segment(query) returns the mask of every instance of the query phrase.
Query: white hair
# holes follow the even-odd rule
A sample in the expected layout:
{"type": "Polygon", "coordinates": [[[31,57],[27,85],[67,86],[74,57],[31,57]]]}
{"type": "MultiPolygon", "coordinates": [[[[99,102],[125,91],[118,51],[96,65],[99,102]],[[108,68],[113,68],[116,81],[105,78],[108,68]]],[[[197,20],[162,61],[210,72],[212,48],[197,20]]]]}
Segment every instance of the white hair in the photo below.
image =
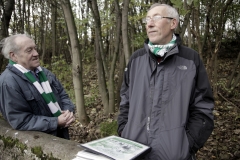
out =
{"type": "Polygon", "coordinates": [[[9,53],[13,52],[16,53],[18,52],[21,46],[17,45],[15,40],[16,40],[17,37],[21,37],[22,36],[31,38],[28,34],[24,33],[26,34],[15,34],[5,38],[0,41],[0,44],[1,52],[4,56],[5,58],[9,59],[9,53]]]}
{"type": "Polygon", "coordinates": [[[156,3],[152,5],[151,5],[150,9],[148,11],[155,7],[159,6],[163,6],[167,8],[166,13],[168,14],[166,15],[165,16],[171,17],[177,20],[177,23],[179,23],[179,15],[176,9],[173,7],[167,4],[156,3]]]}

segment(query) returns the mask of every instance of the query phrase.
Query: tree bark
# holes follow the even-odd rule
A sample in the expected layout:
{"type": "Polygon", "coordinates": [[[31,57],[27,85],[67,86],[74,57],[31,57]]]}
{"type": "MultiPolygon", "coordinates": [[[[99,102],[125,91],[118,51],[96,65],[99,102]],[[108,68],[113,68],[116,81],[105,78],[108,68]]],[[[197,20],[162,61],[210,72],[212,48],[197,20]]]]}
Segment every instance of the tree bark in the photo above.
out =
{"type": "Polygon", "coordinates": [[[120,95],[120,91],[122,84],[124,72],[124,70],[126,66],[124,55],[122,51],[122,47],[120,47],[120,51],[119,60],[120,58],[119,62],[120,60],[119,64],[119,68],[118,81],[117,89],[118,93],[116,94],[117,100],[117,104],[119,105],[121,100],[120,95]]]}
{"type": "Polygon", "coordinates": [[[217,73],[218,67],[218,54],[222,40],[222,37],[224,29],[225,24],[227,20],[227,16],[225,14],[226,11],[229,6],[232,2],[234,0],[228,0],[225,4],[225,5],[220,12],[220,17],[216,26],[217,29],[215,33],[216,33],[216,43],[214,51],[212,58],[214,62],[214,71],[213,86],[213,93],[215,98],[219,97],[218,96],[217,92],[217,83],[218,71],[217,73]]]}
{"type": "Polygon", "coordinates": [[[122,34],[123,44],[123,48],[125,56],[125,60],[127,64],[128,63],[130,56],[130,46],[128,36],[128,13],[130,0],[123,0],[123,4],[122,17],[122,34]]]}
{"type": "MultiPolygon", "coordinates": [[[[187,26],[189,22],[191,14],[191,11],[190,11],[184,16],[184,20],[181,28],[181,31],[180,36],[182,40],[183,38],[183,37],[187,28],[187,26]]],[[[189,10],[191,10],[193,5],[193,1],[190,5],[191,6],[188,6],[186,0],[184,0],[184,5],[186,8],[184,9],[189,10]]]]}
{"type": "MultiPolygon", "coordinates": [[[[9,33],[8,32],[9,25],[12,13],[14,9],[15,1],[16,0],[8,0],[5,6],[3,1],[0,2],[0,6],[2,6],[3,13],[1,19],[2,23],[1,24],[1,28],[0,32],[1,30],[0,37],[1,35],[0,39],[2,39],[8,36],[9,33]]],[[[4,58],[2,54],[0,54],[0,71],[1,71],[3,64],[3,60],[4,58]]]]}
{"type": "Polygon", "coordinates": [[[199,51],[203,58],[204,57],[207,55],[203,55],[203,51],[205,46],[206,46],[207,40],[207,38],[209,35],[210,22],[211,12],[213,4],[213,0],[212,0],[208,1],[208,3],[206,17],[206,22],[204,31],[204,35],[201,48],[198,49],[201,51],[199,51]]]}
{"type": "Polygon", "coordinates": [[[115,111],[115,95],[114,90],[115,92],[114,83],[114,75],[116,64],[117,59],[119,52],[120,39],[121,29],[121,17],[119,5],[119,1],[117,0],[115,0],[115,7],[116,25],[116,35],[114,36],[115,38],[114,49],[113,58],[111,62],[110,72],[109,77],[109,109],[109,113],[114,113],[115,111]]]}
{"type": "MultiPolygon", "coordinates": [[[[40,0],[41,9],[39,10],[41,10],[40,13],[41,13],[40,18],[40,24],[39,29],[40,31],[39,36],[40,34],[39,38],[39,42],[40,46],[39,49],[40,51],[38,52],[43,53],[43,49],[44,37],[44,27],[45,17],[44,8],[45,10],[44,1],[42,0],[40,0]]],[[[41,57],[45,56],[43,55],[41,55],[41,57]]],[[[44,58],[40,58],[42,59],[44,58]]]]}
{"type": "Polygon", "coordinates": [[[45,32],[43,33],[43,37],[42,52],[42,56],[41,57],[43,62],[44,62],[46,54],[46,44],[47,46],[46,41],[48,27],[49,17],[47,17],[47,19],[45,21],[45,25],[44,29],[45,27],[45,32]]]}
{"type": "Polygon", "coordinates": [[[101,57],[104,69],[104,76],[106,72],[107,74],[108,68],[107,70],[106,60],[105,56],[106,57],[103,45],[102,35],[101,28],[101,19],[99,13],[98,4],[97,6],[97,1],[95,0],[91,0],[89,1],[88,1],[90,9],[91,8],[95,23],[96,31],[95,29],[96,34],[99,38],[98,37],[98,42],[99,44],[101,57]]]}
{"type": "Polygon", "coordinates": [[[106,88],[107,88],[106,86],[106,82],[104,74],[104,69],[101,57],[100,48],[99,43],[96,42],[98,42],[98,38],[100,37],[96,36],[95,37],[95,52],[96,56],[97,72],[99,88],[100,93],[104,109],[104,113],[106,114],[109,113],[109,99],[108,94],[106,88]]]}
{"type": "Polygon", "coordinates": [[[56,0],[53,0],[51,4],[52,20],[51,19],[52,33],[51,31],[52,35],[52,57],[56,56],[56,27],[57,11],[56,0]]]}
{"type": "Polygon", "coordinates": [[[92,11],[95,23],[95,43],[94,41],[95,47],[96,59],[97,67],[97,71],[98,79],[99,89],[101,96],[105,114],[109,113],[109,97],[107,90],[105,74],[107,70],[107,67],[105,62],[104,61],[103,50],[103,46],[101,32],[101,23],[99,13],[97,6],[96,1],[88,1],[89,6],[92,11]]]}
{"type": "Polygon", "coordinates": [[[65,18],[67,25],[69,35],[70,39],[72,56],[73,56],[72,61],[72,68],[73,80],[75,95],[76,100],[76,104],[78,119],[81,123],[86,124],[89,122],[89,118],[86,113],[86,111],[84,105],[83,85],[82,78],[82,60],[79,48],[79,41],[77,35],[77,31],[73,15],[70,2],[69,0],[62,0],[61,6],[63,10],[65,18]]]}
{"type": "MultiPolygon", "coordinates": [[[[236,85],[234,85],[233,87],[232,82],[234,78],[235,73],[236,75],[236,71],[240,61],[240,51],[238,55],[238,56],[235,62],[235,64],[232,70],[233,71],[230,76],[230,78],[229,78],[227,83],[226,86],[228,89],[234,88],[236,85]]],[[[240,73],[238,73],[238,77],[240,74],[240,73]]],[[[234,81],[237,82],[237,80],[234,81]]]]}

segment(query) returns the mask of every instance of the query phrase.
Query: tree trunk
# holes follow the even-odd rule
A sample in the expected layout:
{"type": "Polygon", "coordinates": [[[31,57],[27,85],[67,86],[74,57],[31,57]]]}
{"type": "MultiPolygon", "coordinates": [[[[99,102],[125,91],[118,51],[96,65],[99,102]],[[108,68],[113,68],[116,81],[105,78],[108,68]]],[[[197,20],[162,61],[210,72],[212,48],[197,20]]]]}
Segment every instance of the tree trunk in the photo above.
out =
{"type": "Polygon", "coordinates": [[[240,74],[239,72],[232,86],[232,90],[231,91],[236,87],[237,87],[237,85],[240,81],[240,74]]]}
{"type": "Polygon", "coordinates": [[[95,23],[95,50],[96,56],[97,70],[99,89],[102,98],[102,102],[104,107],[104,112],[105,114],[109,113],[109,96],[107,91],[105,74],[107,70],[107,67],[105,61],[104,63],[105,56],[103,56],[103,46],[101,32],[101,23],[99,13],[97,6],[96,1],[88,1],[89,6],[92,11],[95,23]]]}
{"type": "MultiPolygon", "coordinates": [[[[12,13],[14,9],[15,1],[13,0],[8,0],[5,6],[3,1],[0,2],[0,6],[2,7],[3,14],[1,16],[1,22],[2,20],[1,26],[1,30],[0,30],[1,32],[0,39],[2,39],[8,36],[8,30],[11,17],[12,13]]],[[[2,70],[3,62],[4,57],[2,56],[4,55],[0,54],[0,71],[2,70]]]]}
{"type": "Polygon", "coordinates": [[[21,22],[22,22],[21,24],[22,26],[21,25],[22,31],[23,34],[25,30],[25,21],[26,13],[26,9],[25,0],[22,0],[22,6],[23,4],[22,9],[22,17],[21,22]]]}
{"type": "Polygon", "coordinates": [[[44,6],[44,1],[42,0],[40,0],[41,9],[40,13],[41,13],[40,17],[41,15],[40,20],[40,24],[39,29],[40,31],[39,36],[40,34],[39,39],[40,49],[39,47],[40,51],[38,52],[43,53],[43,45],[44,41],[43,43],[44,39],[44,25],[45,17],[44,13],[45,15],[44,11],[45,7],[44,6]]]}
{"type": "Polygon", "coordinates": [[[56,21],[57,11],[56,0],[53,0],[51,4],[52,19],[51,21],[52,29],[52,33],[51,31],[52,35],[52,57],[56,56],[56,21]]]}
{"type": "Polygon", "coordinates": [[[216,99],[218,97],[217,92],[218,92],[217,87],[217,81],[218,71],[217,73],[218,67],[218,54],[220,46],[220,43],[222,42],[218,41],[213,54],[212,58],[213,60],[214,69],[213,84],[212,82],[213,86],[213,94],[216,99]]]}
{"type": "Polygon", "coordinates": [[[125,56],[125,60],[127,64],[128,63],[130,56],[130,46],[128,38],[128,13],[130,0],[123,0],[123,4],[122,17],[122,34],[123,44],[123,48],[125,56]]]}
{"type": "Polygon", "coordinates": [[[100,48],[98,41],[99,41],[98,38],[100,37],[96,36],[95,37],[95,50],[96,56],[97,72],[99,88],[100,93],[104,109],[104,113],[106,114],[109,113],[109,103],[108,94],[106,88],[107,88],[106,86],[106,82],[104,74],[104,69],[101,57],[100,48]]]}
{"type": "Polygon", "coordinates": [[[204,31],[204,35],[201,48],[199,48],[200,52],[200,54],[203,56],[201,57],[205,57],[207,55],[203,55],[203,50],[206,45],[207,41],[207,37],[209,36],[210,20],[213,3],[213,0],[209,0],[211,1],[208,1],[207,11],[206,18],[206,22],[204,31]]]}
{"type": "Polygon", "coordinates": [[[97,1],[95,0],[91,1],[88,1],[89,5],[90,9],[91,8],[95,23],[96,31],[95,29],[96,35],[97,36],[99,37],[98,40],[99,45],[100,49],[100,53],[104,69],[104,77],[106,72],[107,74],[108,68],[107,70],[106,60],[105,56],[106,57],[103,45],[102,35],[101,28],[101,19],[99,13],[98,4],[97,6],[97,1]]]}
{"type": "Polygon", "coordinates": [[[49,17],[47,17],[47,19],[45,21],[45,32],[43,33],[43,37],[42,52],[42,56],[41,57],[43,62],[44,62],[46,55],[45,57],[46,53],[46,47],[47,43],[46,45],[46,39],[48,27],[49,17]]]}
{"type": "MultiPolygon", "coordinates": [[[[187,43],[189,48],[192,48],[192,34],[188,34],[188,37],[187,42],[189,43],[187,43]]],[[[187,31],[188,33],[192,33],[191,32],[190,24],[188,22],[187,31]]]]}
{"type": "Polygon", "coordinates": [[[115,92],[114,83],[114,75],[116,64],[117,59],[119,52],[120,39],[121,29],[121,17],[119,5],[119,1],[117,0],[115,0],[115,6],[116,24],[116,35],[114,36],[115,38],[114,49],[113,58],[111,62],[111,65],[109,77],[109,109],[109,113],[114,113],[115,111],[115,95],[114,90],[115,92]]]}
{"type": "MultiPolygon", "coordinates": [[[[33,23],[33,33],[35,38],[35,42],[38,47],[39,48],[40,48],[40,44],[38,42],[36,36],[37,38],[36,25],[36,21],[34,17],[33,20],[32,19],[33,23]]],[[[35,14],[34,13],[35,8],[33,6],[32,10],[32,14],[33,18],[35,14]]],[[[34,2],[33,1],[33,3],[34,3],[34,2]]]]}
{"type": "Polygon", "coordinates": [[[202,52],[200,49],[202,48],[202,44],[201,37],[202,37],[200,32],[200,28],[202,27],[200,24],[200,4],[198,4],[198,6],[193,11],[195,21],[194,25],[195,24],[196,31],[192,31],[192,32],[195,36],[197,40],[198,52],[200,56],[201,59],[203,59],[202,52]]]}
{"type": "Polygon", "coordinates": [[[30,6],[31,8],[31,4],[30,0],[28,0],[28,5],[27,3],[28,7],[27,5],[28,8],[26,20],[26,30],[29,35],[31,35],[31,29],[30,22],[31,14],[30,10],[31,12],[30,6]]]}
{"type": "Polygon", "coordinates": [[[215,48],[213,55],[214,63],[214,67],[213,90],[214,97],[216,98],[218,97],[217,90],[217,86],[218,68],[218,64],[217,60],[218,58],[218,54],[222,40],[223,30],[224,32],[224,27],[226,23],[227,19],[227,16],[225,14],[226,11],[229,6],[232,2],[234,0],[228,0],[225,4],[220,12],[220,14],[218,22],[216,25],[216,29],[217,28],[215,33],[216,35],[216,40],[215,38],[216,44],[214,48],[215,48]]]}
{"type": "MultiPolygon", "coordinates": [[[[236,73],[236,71],[240,61],[240,51],[236,60],[235,63],[235,64],[232,70],[233,72],[231,74],[229,79],[228,80],[228,81],[226,85],[227,88],[230,89],[232,88],[232,82],[234,78],[234,76],[236,73]]],[[[240,75],[240,73],[237,74],[240,75]]]]}
{"type": "Polygon", "coordinates": [[[77,35],[77,31],[73,15],[70,2],[69,0],[62,0],[61,6],[63,10],[67,26],[70,39],[72,56],[73,56],[72,61],[72,68],[73,80],[75,95],[76,100],[76,104],[78,119],[82,124],[86,124],[89,122],[89,118],[86,113],[86,111],[84,105],[83,85],[82,78],[82,60],[79,48],[79,41],[77,35]]]}
{"type": "MultiPolygon", "coordinates": [[[[184,20],[181,28],[181,31],[180,36],[182,40],[183,38],[183,37],[187,28],[187,26],[189,22],[191,14],[191,11],[190,11],[184,16],[184,20]]],[[[184,0],[184,5],[186,10],[188,10],[192,8],[193,4],[193,2],[189,5],[191,6],[188,6],[186,0],[184,0]]]]}
{"type": "Polygon", "coordinates": [[[120,95],[120,91],[122,84],[124,72],[124,70],[126,66],[125,59],[124,55],[122,51],[122,47],[120,48],[120,52],[119,59],[120,57],[119,67],[118,82],[117,91],[119,92],[116,94],[117,100],[117,104],[119,105],[121,100],[120,95]]]}

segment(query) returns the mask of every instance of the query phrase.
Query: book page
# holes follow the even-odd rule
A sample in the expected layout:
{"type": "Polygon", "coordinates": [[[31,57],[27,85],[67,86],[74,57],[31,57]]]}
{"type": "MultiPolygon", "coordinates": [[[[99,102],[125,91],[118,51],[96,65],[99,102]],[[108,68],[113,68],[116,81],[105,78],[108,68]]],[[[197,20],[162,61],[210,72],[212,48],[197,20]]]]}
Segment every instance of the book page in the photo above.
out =
{"type": "Polygon", "coordinates": [[[81,145],[84,147],[89,149],[103,154],[112,158],[116,160],[128,160],[132,159],[136,157],[150,148],[150,147],[147,146],[136,142],[119,137],[115,136],[110,136],[108,137],[96,140],[83,144],[81,145]]]}
{"type": "Polygon", "coordinates": [[[71,160],[111,160],[111,159],[106,157],[102,155],[99,155],[85,151],[86,150],[81,150],[83,151],[79,151],[76,156],[77,157],[71,160]]]}

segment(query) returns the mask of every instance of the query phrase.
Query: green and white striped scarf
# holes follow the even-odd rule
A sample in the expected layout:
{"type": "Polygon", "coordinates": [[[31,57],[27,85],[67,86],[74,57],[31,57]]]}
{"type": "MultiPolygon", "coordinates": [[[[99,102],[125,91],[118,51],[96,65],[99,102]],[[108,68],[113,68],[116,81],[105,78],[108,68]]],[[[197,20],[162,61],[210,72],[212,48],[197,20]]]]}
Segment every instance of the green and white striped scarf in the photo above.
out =
{"type": "Polygon", "coordinates": [[[173,45],[174,47],[174,45],[176,42],[176,37],[173,33],[173,37],[172,39],[168,44],[164,45],[154,45],[149,41],[148,45],[151,52],[155,55],[159,57],[163,57],[165,54],[165,52],[166,54],[173,45]]]}
{"type": "Polygon", "coordinates": [[[40,71],[39,72],[38,74],[40,83],[39,83],[30,71],[25,68],[21,65],[16,63],[11,60],[9,60],[10,65],[11,64],[24,74],[30,82],[34,85],[41,95],[45,101],[48,105],[49,108],[54,116],[55,117],[59,117],[57,116],[61,115],[61,109],[58,103],[55,98],[54,93],[53,95],[51,87],[48,81],[46,76],[42,70],[42,69],[40,66],[36,68],[40,71]]]}

